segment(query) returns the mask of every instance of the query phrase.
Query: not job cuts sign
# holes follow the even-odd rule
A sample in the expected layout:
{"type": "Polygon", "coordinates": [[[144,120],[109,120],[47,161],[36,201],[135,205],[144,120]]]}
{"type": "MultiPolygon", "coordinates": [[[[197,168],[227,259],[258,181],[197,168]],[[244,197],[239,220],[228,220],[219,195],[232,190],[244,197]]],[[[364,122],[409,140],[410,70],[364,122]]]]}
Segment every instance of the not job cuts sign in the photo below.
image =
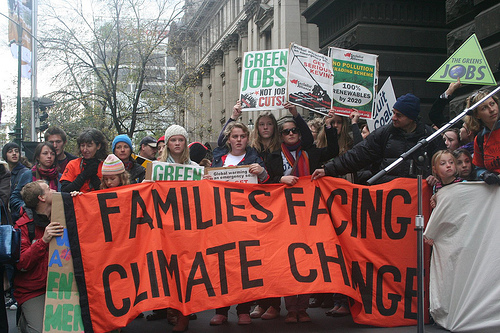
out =
{"type": "Polygon", "coordinates": [[[286,99],[286,85],[287,69],[288,49],[273,50],[246,52],[244,53],[240,95],[243,111],[264,110],[275,110],[282,109],[286,99]]]}

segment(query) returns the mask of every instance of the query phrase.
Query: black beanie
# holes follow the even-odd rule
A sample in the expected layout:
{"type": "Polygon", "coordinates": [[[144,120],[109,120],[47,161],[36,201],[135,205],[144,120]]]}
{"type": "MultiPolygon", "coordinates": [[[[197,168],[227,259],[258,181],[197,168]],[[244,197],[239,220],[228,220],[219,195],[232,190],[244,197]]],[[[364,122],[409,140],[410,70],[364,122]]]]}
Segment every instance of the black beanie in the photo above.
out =
{"type": "Polygon", "coordinates": [[[400,112],[409,118],[416,121],[420,111],[420,99],[414,95],[410,93],[399,97],[392,108],[400,112]]]}
{"type": "Polygon", "coordinates": [[[202,159],[206,156],[208,149],[202,144],[198,142],[194,142],[189,145],[189,147],[190,159],[196,163],[200,163],[202,159]]]}
{"type": "Polygon", "coordinates": [[[20,152],[20,147],[17,143],[13,142],[8,142],[10,143],[5,144],[2,149],[2,156],[3,160],[7,162],[7,155],[6,155],[9,150],[14,148],[18,148],[20,152]]]}

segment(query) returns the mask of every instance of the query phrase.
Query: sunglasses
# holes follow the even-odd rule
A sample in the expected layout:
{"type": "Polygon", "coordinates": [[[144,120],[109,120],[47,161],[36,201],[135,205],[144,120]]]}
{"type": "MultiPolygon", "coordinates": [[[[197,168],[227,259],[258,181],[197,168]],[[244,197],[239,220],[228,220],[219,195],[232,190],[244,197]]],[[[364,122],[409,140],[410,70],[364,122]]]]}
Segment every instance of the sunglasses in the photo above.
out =
{"type": "Polygon", "coordinates": [[[291,133],[295,134],[299,133],[299,129],[296,127],[288,129],[284,129],[280,132],[285,135],[289,135],[291,133]]]}

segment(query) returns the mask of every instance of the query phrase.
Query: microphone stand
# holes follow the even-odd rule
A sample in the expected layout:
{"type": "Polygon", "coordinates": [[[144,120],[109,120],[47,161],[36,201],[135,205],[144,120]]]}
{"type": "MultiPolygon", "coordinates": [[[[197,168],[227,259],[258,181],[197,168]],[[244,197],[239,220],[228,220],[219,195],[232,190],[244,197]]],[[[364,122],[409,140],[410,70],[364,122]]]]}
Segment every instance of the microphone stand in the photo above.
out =
{"type": "MultiPolygon", "coordinates": [[[[423,177],[420,171],[417,177],[418,185],[418,211],[415,220],[415,229],[417,233],[417,306],[417,332],[420,333],[424,332],[424,250],[423,238],[424,226],[422,188],[423,177]]],[[[376,181],[389,172],[414,153],[421,148],[425,147],[430,142],[443,133],[466,115],[471,113],[475,108],[484,102],[500,90],[499,86],[473,105],[465,109],[446,124],[430,135],[426,138],[419,140],[416,145],[407,151],[400,155],[398,159],[382,170],[373,176],[367,181],[368,185],[373,185],[376,181]]]]}

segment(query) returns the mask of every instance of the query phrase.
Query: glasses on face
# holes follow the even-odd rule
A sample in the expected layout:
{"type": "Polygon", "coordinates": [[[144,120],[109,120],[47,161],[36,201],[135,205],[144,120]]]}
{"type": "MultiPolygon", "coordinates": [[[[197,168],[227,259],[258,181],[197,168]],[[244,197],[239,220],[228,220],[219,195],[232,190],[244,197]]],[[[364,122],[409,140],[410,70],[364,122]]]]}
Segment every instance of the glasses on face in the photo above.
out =
{"type": "Polygon", "coordinates": [[[290,133],[297,134],[299,131],[297,127],[292,128],[288,129],[284,129],[280,132],[285,135],[289,135],[290,133]]]}

